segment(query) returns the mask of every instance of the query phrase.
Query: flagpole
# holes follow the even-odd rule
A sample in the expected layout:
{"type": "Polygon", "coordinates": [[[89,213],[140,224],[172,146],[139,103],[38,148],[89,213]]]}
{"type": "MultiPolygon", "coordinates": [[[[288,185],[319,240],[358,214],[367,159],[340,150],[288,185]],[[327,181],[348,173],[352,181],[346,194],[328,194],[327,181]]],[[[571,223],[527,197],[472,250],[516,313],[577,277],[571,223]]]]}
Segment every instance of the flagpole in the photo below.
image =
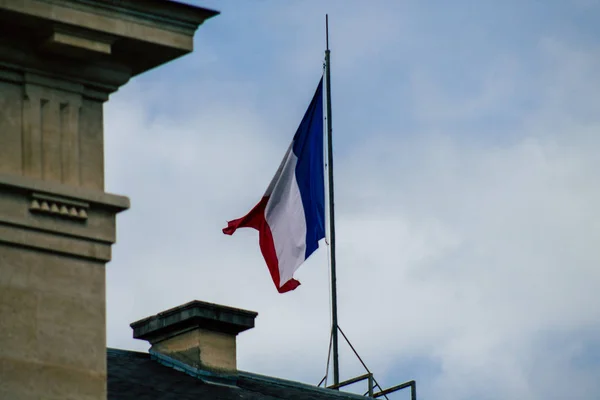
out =
{"type": "Polygon", "coordinates": [[[330,77],[330,57],[328,27],[328,16],[326,13],[326,49],[325,54],[326,94],[327,146],[328,152],[327,156],[328,174],[329,206],[329,236],[331,275],[332,327],[333,368],[334,380],[334,385],[339,384],[338,336],[337,303],[336,273],[335,232],[334,192],[333,171],[332,134],[331,88],[330,77]]]}

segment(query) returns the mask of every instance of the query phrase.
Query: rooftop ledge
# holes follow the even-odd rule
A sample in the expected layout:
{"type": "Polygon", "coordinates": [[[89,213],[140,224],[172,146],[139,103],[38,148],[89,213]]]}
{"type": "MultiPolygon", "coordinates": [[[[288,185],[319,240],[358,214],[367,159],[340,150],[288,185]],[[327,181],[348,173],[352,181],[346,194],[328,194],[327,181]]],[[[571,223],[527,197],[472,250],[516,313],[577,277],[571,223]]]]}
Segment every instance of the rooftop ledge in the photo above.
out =
{"type": "Polygon", "coordinates": [[[130,200],[126,197],[85,188],[51,182],[42,181],[38,179],[23,176],[0,173],[0,187],[8,188],[10,190],[20,192],[35,193],[44,195],[59,196],[65,198],[91,203],[116,212],[120,212],[130,208],[130,200]]]}
{"type": "Polygon", "coordinates": [[[111,63],[128,69],[132,77],[193,51],[193,39],[195,31],[206,20],[219,14],[217,11],[168,0],[20,0],[0,0],[0,31],[12,37],[16,34],[35,48],[54,53],[104,64],[111,63]]]}

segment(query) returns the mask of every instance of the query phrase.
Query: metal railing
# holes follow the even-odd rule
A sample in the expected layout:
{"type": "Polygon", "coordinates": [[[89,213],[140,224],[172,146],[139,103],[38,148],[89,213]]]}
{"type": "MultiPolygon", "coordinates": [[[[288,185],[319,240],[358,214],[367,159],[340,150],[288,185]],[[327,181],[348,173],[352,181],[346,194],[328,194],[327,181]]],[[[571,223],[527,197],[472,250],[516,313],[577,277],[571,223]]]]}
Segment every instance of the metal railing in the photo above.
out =
{"type": "Polygon", "coordinates": [[[372,395],[374,396],[371,397],[377,398],[403,389],[410,388],[411,390],[411,400],[415,400],[417,399],[416,394],[416,383],[413,379],[411,381],[383,390],[372,395]]]}
{"type": "MultiPolygon", "coordinates": [[[[368,384],[368,390],[362,395],[374,398],[383,397],[388,400],[387,395],[404,389],[410,388],[411,400],[417,400],[416,389],[416,381],[412,380],[386,389],[382,388],[374,377],[372,372],[368,368],[356,350],[340,327],[338,326],[337,328],[360,362],[367,372],[367,373],[327,387],[327,388],[337,390],[343,387],[362,381],[367,380],[368,384]],[[374,392],[375,387],[380,391],[374,392]]],[[[319,387],[327,380],[327,373],[325,376],[317,386],[319,387]]]]}
{"type": "Polygon", "coordinates": [[[387,400],[387,395],[404,389],[410,388],[411,396],[411,400],[416,400],[416,381],[412,380],[399,385],[394,386],[380,391],[378,392],[374,392],[374,379],[372,373],[368,373],[347,380],[335,385],[328,386],[327,388],[332,389],[337,389],[357,383],[364,380],[368,380],[368,390],[362,395],[374,398],[385,397],[387,400]]]}
{"type": "Polygon", "coordinates": [[[373,387],[374,379],[372,373],[368,373],[342,382],[339,383],[339,384],[328,386],[329,389],[338,389],[342,387],[350,385],[364,380],[368,380],[368,391],[364,394],[370,397],[375,397],[373,392],[374,386],[373,387]]]}

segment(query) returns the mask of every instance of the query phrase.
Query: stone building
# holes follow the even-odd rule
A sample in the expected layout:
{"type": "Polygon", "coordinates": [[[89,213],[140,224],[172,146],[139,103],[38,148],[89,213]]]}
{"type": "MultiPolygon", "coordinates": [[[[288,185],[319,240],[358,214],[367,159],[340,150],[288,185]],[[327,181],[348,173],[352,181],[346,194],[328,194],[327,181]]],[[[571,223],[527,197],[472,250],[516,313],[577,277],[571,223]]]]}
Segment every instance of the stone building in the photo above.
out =
{"type": "Polygon", "coordinates": [[[111,245],[115,242],[116,215],[129,207],[129,198],[104,192],[103,103],[132,77],[193,51],[193,35],[203,22],[219,13],[167,0],[0,0],[0,399],[96,400],[111,399],[327,399],[356,397],[334,391],[237,371],[235,355],[235,336],[254,325],[255,313],[195,301],[133,324],[134,336],[152,343],[150,354],[106,349],[105,264],[111,260],[111,245]]]}

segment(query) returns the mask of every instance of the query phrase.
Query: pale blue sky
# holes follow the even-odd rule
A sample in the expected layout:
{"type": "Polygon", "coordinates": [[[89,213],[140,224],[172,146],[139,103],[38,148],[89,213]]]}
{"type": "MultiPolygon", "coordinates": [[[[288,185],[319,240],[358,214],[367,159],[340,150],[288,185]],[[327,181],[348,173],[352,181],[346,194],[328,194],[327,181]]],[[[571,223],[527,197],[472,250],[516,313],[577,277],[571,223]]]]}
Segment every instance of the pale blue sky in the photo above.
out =
{"type": "MultiPolygon", "coordinates": [[[[329,331],[328,274],[325,248],[318,250],[296,275],[303,285],[285,296],[276,293],[258,249],[256,233],[248,230],[227,238],[220,232],[226,221],[244,214],[258,201],[275,171],[310,100],[322,72],[325,12],[330,15],[338,229],[340,323],[385,387],[416,378],[421,399],[597,399],[600,395],[600,311],[596,294],[600,286],[600,209],[600,134],[600,2],[595,0],[519,1],[298,1],[264,0],[250,2],[209,0],[190,2],[223,12],[198,29],[194,53],[136,78],[112,97],[106,108],[106,141],[107,191],[130,196],[133,208],[118,217],[118,239],[108,271],[108,344],[113,347],[147,350],[147,344],[131,340],[130,322],[195,298],[259,311],[256,328],[237,337],[241,369],[317,384],[324,374],[329,331]]],[[[343,348],[342,379],[363,373],[347,348],[343,348]]]]}

